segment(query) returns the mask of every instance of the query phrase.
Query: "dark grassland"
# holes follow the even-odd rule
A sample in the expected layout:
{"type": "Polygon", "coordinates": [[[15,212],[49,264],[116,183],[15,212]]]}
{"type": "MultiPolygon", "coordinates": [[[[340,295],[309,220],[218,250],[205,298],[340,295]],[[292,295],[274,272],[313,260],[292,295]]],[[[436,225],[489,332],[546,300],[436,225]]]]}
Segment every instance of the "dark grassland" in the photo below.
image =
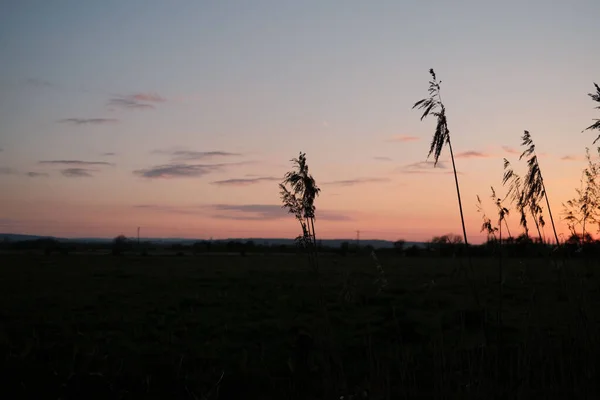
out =
{"type": "Polygon", "coordinates": [[[9,398],[66,399],[160,398],[165,399],[246,399],[333,398],[367,389],[371,399],[406,398],[597,398],[600,285],[598,261],[572,260],[559,272],[543,258],[504,259],[506,280],[503,290],[503,328],[498,324],[497,259],[474,259],[475,281],[486,311],[478,311],[461,274],[459,258],[417,258],[388,256],[380,258],[389,283],[378,295],[374,262],[368,257],[322,256],[321,278],[336,341],[323,340],[317,284],[303,257],[293,255],[120,257],[93,255],[48,256],[0,254],[0,391],[9,398]],[[344,393],[332,393],[331,387],[345,386],[344,393]]]}

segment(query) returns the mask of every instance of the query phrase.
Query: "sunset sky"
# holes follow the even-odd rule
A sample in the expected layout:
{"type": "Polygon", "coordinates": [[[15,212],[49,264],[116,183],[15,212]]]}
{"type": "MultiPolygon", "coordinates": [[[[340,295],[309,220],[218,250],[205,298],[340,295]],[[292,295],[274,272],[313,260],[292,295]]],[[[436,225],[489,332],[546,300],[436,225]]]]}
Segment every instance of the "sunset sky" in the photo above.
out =
{"type": "MultiPolygon", "coordinates": [[[[580,133],[599,115],[588,95],[600,81],[599,0],[573,0],[568,2],[459,0],[454,1],[262,0],[243,1],[157,0],[21,0],[3,2],[0,22],[0,232],[39,234],[67,237],[113,237],[122,233],[133,237],[139,225],[145,237],[294,237],[300,232],[296,221],[281,209],[277,184],[300,151],[306,152],[310,170],[323,192],[317,200],[317,235],[326,238],[353,238],[359,229],[363,238],[426,240],[435,235],[461,232],[454,182],[446,148],[438,169],[425,162],[435,122],[421,119],[411,105],[427,95],[428,68],[434,68],[440,80],[458,167],[468,230],[473,242],[482,241],[481,218],[476,209],[476,194],[484,199],[487,212],[493,214],[490,185],[502,193],[503,156],[508,158],[523,172],[524,163],[518,163],[520,137],[526,128],[535,140],[548,192],[561,233],[567,230],[561,219],[562,203],[575,194],[584,162],[585,146],[593,148],[594,133],[580,133]]],[[[517,214],[511,216],[511,224],[517,232],[517,214]]]]}

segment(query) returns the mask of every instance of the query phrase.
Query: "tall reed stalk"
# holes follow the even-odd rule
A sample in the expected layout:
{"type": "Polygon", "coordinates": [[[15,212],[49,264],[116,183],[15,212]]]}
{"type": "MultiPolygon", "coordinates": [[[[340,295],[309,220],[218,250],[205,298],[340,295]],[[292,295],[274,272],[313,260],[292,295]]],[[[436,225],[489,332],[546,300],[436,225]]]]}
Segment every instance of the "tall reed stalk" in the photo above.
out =
{"type": "MultiPolygon", "coordinates": [[[[442,80],[438,81],[434,70],[430,68],[429,72],[432,78],[429,82],[428,97],[418,101],[411,108],[423,110],[421,121],[430,115],[437,119],[436,128],[429,148],[428,159],[433,153],[434,161],[434,166],[436,166],[444,146],[447,145],[449,150],[452,164],[461,222],[465,248],[471,272],[473,272],[472,261],[470,256],[468,239],[466,229],[459,183],[448,124],[447,122],[446,109],[440,94],[442,80]]],[[[474,296],[478,307],[480,306],[479,296],[477,291],[468,274],[466,278],[470,281],[474,296]]]]}
{"type": "Polygon", "coordinates": [[[326,339],[331,350],[331,361],[329,375],[323,374],[322,378],[326,385],[335,387],[334,393],[338,391],[338,386],[345,387],[345,377],[339,349],[337,347],[337,342],[334,337],[333,327],[327,306],[324,290],[320,275],[318,249],[315,228],[315,200],[321,191],[316,184],[315,179],[310,175],[305,153],[300,152],[298,158],[292,159],[293,169],[285,174],[284,179],[279,185],[282,207],[287,209],[289,213],[293,214],[300,224],[302,232],[296,239],[298,244],[307,252],[310,266],[315,274],[318,287],[318,304],[323,317],[323,326],[326,339]],[[332,370],[337,372],[337,376],[333,374],[332,370]]]}

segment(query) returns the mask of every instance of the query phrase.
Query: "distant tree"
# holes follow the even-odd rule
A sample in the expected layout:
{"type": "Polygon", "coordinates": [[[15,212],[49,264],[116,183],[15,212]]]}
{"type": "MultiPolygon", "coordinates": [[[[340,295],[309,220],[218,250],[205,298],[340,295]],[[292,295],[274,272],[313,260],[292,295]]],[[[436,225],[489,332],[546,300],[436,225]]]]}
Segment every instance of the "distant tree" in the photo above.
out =
{"type": "Polygon", "coordinates": [[[515,243],[520,244],[529,244],[533,243],[533,240],[525,233],[524,232],[515,239],[515,243]]]}
{"type": "Polygon", "coordinates": [[[460,255],[460,248],[463,243],[462,237],[460,235],[452,234],[445,234],[447,235],[437,236],[433,237],[430,242],[430,249],[434,251],[438,254],[442,256],[453,256],[460,255]]]}
{"type": "Polygon", "coordinates": [[[112,248],[112,254],[115,255],[119,255],[123,254],[123,252],[127,250],[129,246],[129,240],[123,235],[119,235],[113,239],[112,248]]]}
{"type": "Polygon", "coordinates": [[[456,234],[445,234],[447,235],[438,236],[434,236],[431,241],[431,243],[438,244],[459,244],[463,243],[463,240],[461,236],[456,234]]]}
{"type": "Polygon", "coordinates": [[[572,233],[566,241],[567,244],[576,245],[580,245],[588,243],[592,243],[595,241],[589,233],[585,233],[584,237],[583,235],[576,233],[572,233]]]}
{"type": "Polygon", "coordinates": [[[394,242],[393,245],[396,252],[396,253],[401,254],[404,252],[405,240],[404,240],[401,239],[394,242]]]}

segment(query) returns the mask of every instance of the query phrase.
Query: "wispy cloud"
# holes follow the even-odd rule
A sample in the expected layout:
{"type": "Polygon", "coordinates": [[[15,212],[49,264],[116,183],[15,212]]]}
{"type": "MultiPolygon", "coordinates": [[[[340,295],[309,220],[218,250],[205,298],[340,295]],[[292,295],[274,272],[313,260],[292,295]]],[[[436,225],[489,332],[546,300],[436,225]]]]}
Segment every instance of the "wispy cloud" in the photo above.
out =
{"type": "Polygon", "coordinates": [[[564,155],[566,156],[560,157],[560,160],[565,161],[579,161],[585,158],[577,156],[571,155],[564,155]]]}
{"type": "Polygon", "coordinates": [[[27,172],[27,174],[26,175],[31,178],[45,177],[49,177],[49,174],[45,173],[35,172],[27,172]]]}
{"type": "Polygon", "coordinates": [[[126,98],[113,98],[108,101],[109,105],[123,108],[128,109],[155,109],[154,105],[138,102],[137,100],[126,98]]]}
{"type": "Polygon", "coordinates": [[[447,169],[446,165],[443,161],[439,161],[436,166],[435,166],[433,161],[420,161],[422,162],[417,162],[405,165],[399,168],[397,171],[402,173],[411,174],[417,174],[436,173],[438,169],[443,170],[447,169]]]}
{"type": "Polygon", "coordinates": [[[468,151],[466,151],[455,154],[455,158],[489,158],[492,156],[489,154],[484,152],[472,150],[468,151]]]}
{"type": "Polygon", "coordinates": [[[393,160],[389,157],[381,156],[376,156],[372,158],[379,161],[391,161],[393,160]]]}
{"type": "Polygon", "coordinates": [[[514,147],[508,146],[502,146],[502,148],[506,153],[516,155],[520,154],[520,152],[516,149],[514,147]]]}
{"type": "Polygon", "coordinates": [[[17,172],[13,169],[9,167],[4,167],[0,166],[0,175],[11,175],[16,173],[17,172]]]}
{"type": "Polygon", "coordinates": [[[122,108],[127,109],[154,109],[156,103],[161,103],[167,100],[165,98],[155,93],[134,93],[134,94],[123,96],[115,96],[108,101],[108,105],[122,108]]]}
{"type": "Polygon", "coordinates": [[[112,152],[106,152],[101,154],[103,156],[116,156],[116,153],[112,152]]]}
{"type": "Polygon", "coordinates": [[[211,184],[221,186],[247,186],[256,184],[264,182],[279,181],[281,178],[271,177],[258,177],[254,178],[246,178],[230,179],[211,182],[211,184]]]}
{"type": "Polygon", "coordinates": [[[205,159],[209,158],[224,157],[233,157],[240,156],[243,154],[223,151],[203,151],[181,150],[155,150],[151,153],[156,154],[170,155],[173,161],[188,161],[205,159]]]}
{"type": "Polygon", "coordinates": [[[65,176],[66,177],[74,178],[87,177],[93,177],[92,173],[95,170],[83,168],[68,168],[66,169],[61,170],[61,174],[65,176]]]}
{"type": "Polygon", "coordinates": [[[388,182],[391,180],[388,178],[378,178],[373,177],[369,178],[360,178],[345,180],[332,181],[323,183],[326,185],[348,186],[352,186],[361,184],[374,183],[379,183],[388,182]]]}
{"type": "Polygon", "coordinates": [[[176,206],[166,205],[144,204],[132,206],[137,209],[141,209],[159,213],[179,214],[192,215],[197,215],[202,214],[203,208],[202,206],[176,206]]]}
{"type": "Polygon", "coordinates": [[[164,102],[167,100],[165,98],[155,93],[137,93],[129,96],[129,98],[133,99],[137,101],[146,102],[152,102],[159,103],[164,102]]]}
{"type": "Polygon", "coordinates": [[[11,227],[16,224],[17,221],[12,219],[4,218],[0,218],[0,227],[4,228],[11,227]]]}
{"type": "MultiPolygon", "coordinates": [[[[246,221],[277,220],[291,218],[290,214],[279,205],[273,204],[244,204],[240,205],[222,204],[194,205],[167,205],[147,204],[133,205],[134,208],[159,213],[189,215],[203,215],[218,219],[246,221]]],[[[337,221],[348,221],[352,220],[351,216],[346,214],[333,211],[323,210],[317,210],[317,218],[322,220],[337,221]]]]}
{"type": "Polygon", "coordinates": [[[65,123],[77,125],[88,125],[86,124],[95,125],[108,124],[117,123],[119,119],[109,118],[65,118],[67,119],[62,119],[57,122],[61,123],[65,123]]]}
{"type": "Polygon", "coordinates": [[[50,82],[46,80],[34,78],[28,78],[24,83],[29,86],[40,88],[56,88],[56,86],[50,82]]]}
{"type": "Polygon", "coordinates": [[[65,165],[88,166],[113,166],[115,164],[101,161],[93,161],[71,160],[45,160],[37,162],[40,164],[55,165],[65,165]]]}
{"type": "MultiPolygon", "coordinates": [[[[289,213],[279,205],[248,204],[244,205],[236,205],[216,204],[211,207],[218,213],[212,215],[213,218],[235,220],[274,220],[286,218],[290,218],[289,213]]],[[[317,219],[333,221],[348,221],[353,219],[350,216],[345,214],[323,210],[318,210],[316,214],[317,219]]]]}
{"type": "Polygon", "coordinates": [[[135,170],[133,174],[146,178],[156,179],[161,178],[167,179],[172,178],[197,178],[222,169],[225,164],[198,164],[194,165],[184,164],[167,164],[150,167],[146,169],[135,170]]]}
{"type": "Polygon", "coordinates": [[[388,142],[409,142],[416,141],[420,140],[420,138],[416,136],[404,135],[395,135],[385,140],[388,142]]]}

